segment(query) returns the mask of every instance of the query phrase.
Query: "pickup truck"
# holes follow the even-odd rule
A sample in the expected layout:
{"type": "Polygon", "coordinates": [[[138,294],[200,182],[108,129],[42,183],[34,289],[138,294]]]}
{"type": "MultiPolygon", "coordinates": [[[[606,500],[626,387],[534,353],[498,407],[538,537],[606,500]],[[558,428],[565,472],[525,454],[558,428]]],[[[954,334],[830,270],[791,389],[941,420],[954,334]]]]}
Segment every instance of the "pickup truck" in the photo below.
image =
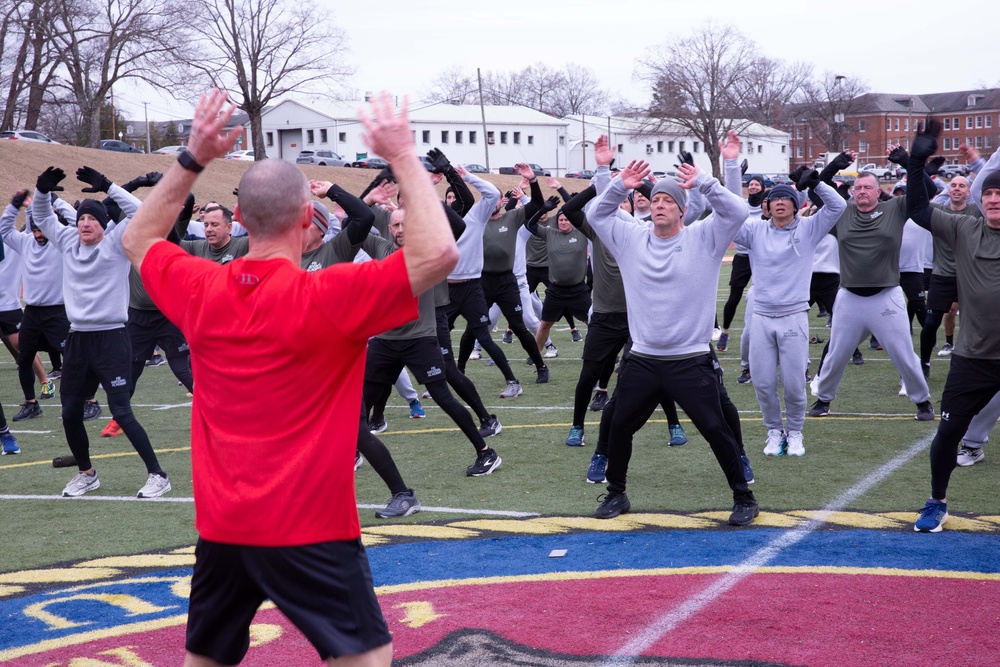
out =
{"type": "Polygon", "coordinates": [[[895,168],[885,167],[879,167],[874,163],[869,163],[860,167],[857,171],[857,173],[868,172],[872,173],[879,177],[880,180],[884,180],[896,178],[896,172],[895,168]]]}
{"type": "MultiPolygon", "coordinates": [[[[533,171],[536,176],[551,176],[550,172],[541,168],[538,164],[532,163],[527,163],[528,165],[533,171]]],[[[516,175],[518,172],[515,167],[500,167],[498,173],[502,175],[516,175]]]]}

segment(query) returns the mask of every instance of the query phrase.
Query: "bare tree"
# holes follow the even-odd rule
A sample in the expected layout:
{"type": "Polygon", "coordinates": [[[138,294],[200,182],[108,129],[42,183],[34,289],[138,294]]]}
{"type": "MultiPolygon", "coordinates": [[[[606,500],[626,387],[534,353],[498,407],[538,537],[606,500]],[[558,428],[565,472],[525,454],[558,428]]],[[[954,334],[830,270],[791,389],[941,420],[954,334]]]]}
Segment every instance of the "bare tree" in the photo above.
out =
{"type": "Polygon", "coordinates": [[[798,107],[797,119],[806,121],[814,135],[826,146],[829,152],[838,153],[844,150],[844,142],[849,140],[860,131],[852,117],[861,110],[865,101],[863,96],[869,92],[866,81],[853,76],[849,77],[825,71],[821,79],[807,83],[804,87],[804,103],[798,107]]]}
{"type": "Polygon", "coordinates": [[[515,104],[525,104],[524,90],[516,75],[508,72],[488,72],[483,75],[483,97],[484,103],[488,104],[505,106],[515,104]]]}
{"type": "Polygon", "coordinates": [[[783,111],[786,105],[805,101],[804,92],[812,80],[812,66],[805,63],[786,64],[781,61],[760,56],[747,63],[744,69],[744,80],[740,88],[735,92],[739,98],[735,100],[736,107],[732,113],[770,127],[779,127],[783,120],[783,111]]]}
{"type": "Polygon", "coordinates": [[[542,62],[538,62],[528,68],[516,78],[525,92],[524,99],[525,106],[548,114],[555,107],[557,92],[563,87],[565,79],[562,73],[552,69],[542,62]]]}
{"type": "Polygon", "coordinates": [[[184,60],[191,69],[205,77],[215,86],[229,91],[235,104],[248,115],[252,145],[257,161],[267,157],[261,118],[263,109],[274,100],[292,91],[300,92],[309,88],[324,88],[331,93],[353,73],[353,69],[344,59],[347,49],[345,36],[326,19],[327,11],[318,9],[311,0],[194,0],[188,5],[195,15],[194,22],[201,27],[201,35],[186,51],[184,60]]]}
{"type": "Polygon", "coordinates": [[[608,93],[601,89],[595,75],[591,69],[573,63],[569,63],[562,74],[562,82],[555,94],[554,100],[550,110],[553,115],[560,118],[573,114],[597,114],[605,112],[610,106],[608,93]]]}
{"type": "Polygon", "coordinates": [[[461,104],[478,103],[478,86],[477,77],[464,71],[460,66],[453,66],[443,71],[432,81],[428,90],[421,98],[426,102],[446,102],[451,101],[461,104]]]}

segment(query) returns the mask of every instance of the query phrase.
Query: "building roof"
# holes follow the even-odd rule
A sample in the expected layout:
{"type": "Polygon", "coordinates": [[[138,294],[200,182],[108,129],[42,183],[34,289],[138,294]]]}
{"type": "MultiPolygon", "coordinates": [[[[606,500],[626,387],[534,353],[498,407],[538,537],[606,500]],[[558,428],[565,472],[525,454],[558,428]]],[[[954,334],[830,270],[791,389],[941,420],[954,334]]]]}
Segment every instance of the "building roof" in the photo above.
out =
{"type": "Polygon", "coordinates": [[[905,114],[910,113],[925,114],[931,112],[920,95],[880,93],[868,93],[857,98],[849,103],[850,114],[855,115],[874,113],[898,113],[905,114]]]}
{"type": "Polygon", "coordinates": [[[979,89],[962,91],[928,94],[920,96],[932,113],[965,112],[988,109],[994,110],[1000,108],[1000,89],[979,89]]]}
{"type": "MultiPolygon", "coordinates": [[[[410,122],[433,123],[482,123],[482,112],[479,105],[458,105],[446,103],[410,104],[408,112],[410,122]]],[[[531,125],[566,126],[566,122],[543,113],[526,107],[486,105],[483,109],[487,123],[531,125]]],[[[301,100],[288,99],[264,110],[264,115],[283,104],[294,104],[333,120],[342,121],[347,120],[356,121],[358,109],[364,108],[367,104],[362,101],[335,101],[319,99],[301,100]]]]}
{"type": "MultiPolygon", "coordinates": [[[[607,132],[609,123],[612,131],[641,134],[649,134],[650,129],[656,129],[656,134],[663,135],[690,136],[692,132],[687,128],[677,123],[666,120],[660,121],[656,119],[628,117],[608,117],[571,115],[565,118],[577,126],[585,117],[588,128],[593,127],[597,134],[607,132]]],[[[733,120],[734,124],[738,127],[742,127],[740,134],[746,137],[761,138],[765,137],[777,141],[786,140],[790,137],[789,133],[757,123],[743,120],[733,120]]]]}

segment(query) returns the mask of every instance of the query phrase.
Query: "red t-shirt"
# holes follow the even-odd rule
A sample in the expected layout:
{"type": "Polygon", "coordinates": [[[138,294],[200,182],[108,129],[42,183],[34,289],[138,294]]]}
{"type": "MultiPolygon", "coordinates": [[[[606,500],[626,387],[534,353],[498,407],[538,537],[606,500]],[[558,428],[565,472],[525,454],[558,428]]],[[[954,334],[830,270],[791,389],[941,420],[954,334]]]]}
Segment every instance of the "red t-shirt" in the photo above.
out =
{"type": "Polygon", "coordinates": [[[380,262],[339,264],[310,274],[286,260],[236,260],[223,266],[189,255],[172,243],[160,242],[149,249],[140,272],[148,293],[159,308],[187,336],[196,386],[192,411],[191,448],[197,531],[203,538],[224,543],[266,546],[286,546],[359,538],[360,528],[355,497],[353,465],[357,441],[367,339],[418,317],[401,251],[380,262]]]}

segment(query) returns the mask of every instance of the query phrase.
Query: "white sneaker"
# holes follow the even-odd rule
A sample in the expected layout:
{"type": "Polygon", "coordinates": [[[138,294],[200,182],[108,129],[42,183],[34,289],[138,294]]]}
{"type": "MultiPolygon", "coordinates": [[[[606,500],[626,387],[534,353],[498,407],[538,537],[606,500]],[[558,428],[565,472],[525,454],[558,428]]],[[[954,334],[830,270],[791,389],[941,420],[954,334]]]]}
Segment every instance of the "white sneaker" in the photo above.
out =
{"type": "Polygon", "coordinates": [[[556,358],[558,355],[558,351],[555,345],[550,343],[545,346],[544,358],[556,358]]]}
{"type": "Polygon", "coordinates": [[[78,472],[65,487],[62,493],[63,497],[78,497],[87,492],[95,490],[100,487],[100,482],[95,471],[93,475],[89,475],[85,473],[78,472]]]}
{"type": "Polygon", "coordinates": [[[957,465],[961,467],[969,467],[985,459],[982,447],[975,448],[967,446],[963,444],[963,446],[959,449],[957,457],[957,465]]]}
{"type": "Polygon", "coordinates": [[[801,431],[794,431],[790,430],[787,435],[785,452],[786,456],[804,456],[805,452],[803,441],[803,436],[801,431]]]}
{"type": "Polygon", "coordinates": [[[517,381],[511,379],[508,383],[504,391],[500,394],[500,398],[514,398],[523,394],[523,389],[517,381]]]}
{"type": "Polygon", "coordinates": [[[138,491],[137,498],[155,498],[163,495],[171,490],[171,485],[167,476],[154,473],[149,473],[146,484],[138,491]]]}
{"type": "Polygon", "coordinates": [[[809,382],[809,386],[810,394],[813,398],[817,398],[817,391],[818,373],[813,379],[813,380],[809,382]]]}
{"type": "Polygon", "coordinates": [[[939,351],[938,350],[937,356],[942,357],[947,357],[951,356],[954,348],[951,343],[945,343],[939,351]]]}
{"type": "Polygon", "coordinates": [[[474,349],[471,353],[469,357],[469,360],[480,360],[481,358],[481,354],[479,350],[478,349],[474,349]]]}
{"type": "Polygon", "coordinates": [[[905,385],[901,380],[900,390],[899,388],[898,396],[907,396],[908,394],[905,387],[905,385]]]}
{"type": "Polygon", "coordinates": [[[713,341],[718,341],[721,336],[722,332],[721,328],[715,327],[713,331],[711,339],[713,341]]]}
{"type": "Polygon", "coordinates": [[[785,443],[785,439],[783,431],[779,429],[769,429],[765,449],[764,447],[763,453],[768,456],[780,456],[785,443]]]}

